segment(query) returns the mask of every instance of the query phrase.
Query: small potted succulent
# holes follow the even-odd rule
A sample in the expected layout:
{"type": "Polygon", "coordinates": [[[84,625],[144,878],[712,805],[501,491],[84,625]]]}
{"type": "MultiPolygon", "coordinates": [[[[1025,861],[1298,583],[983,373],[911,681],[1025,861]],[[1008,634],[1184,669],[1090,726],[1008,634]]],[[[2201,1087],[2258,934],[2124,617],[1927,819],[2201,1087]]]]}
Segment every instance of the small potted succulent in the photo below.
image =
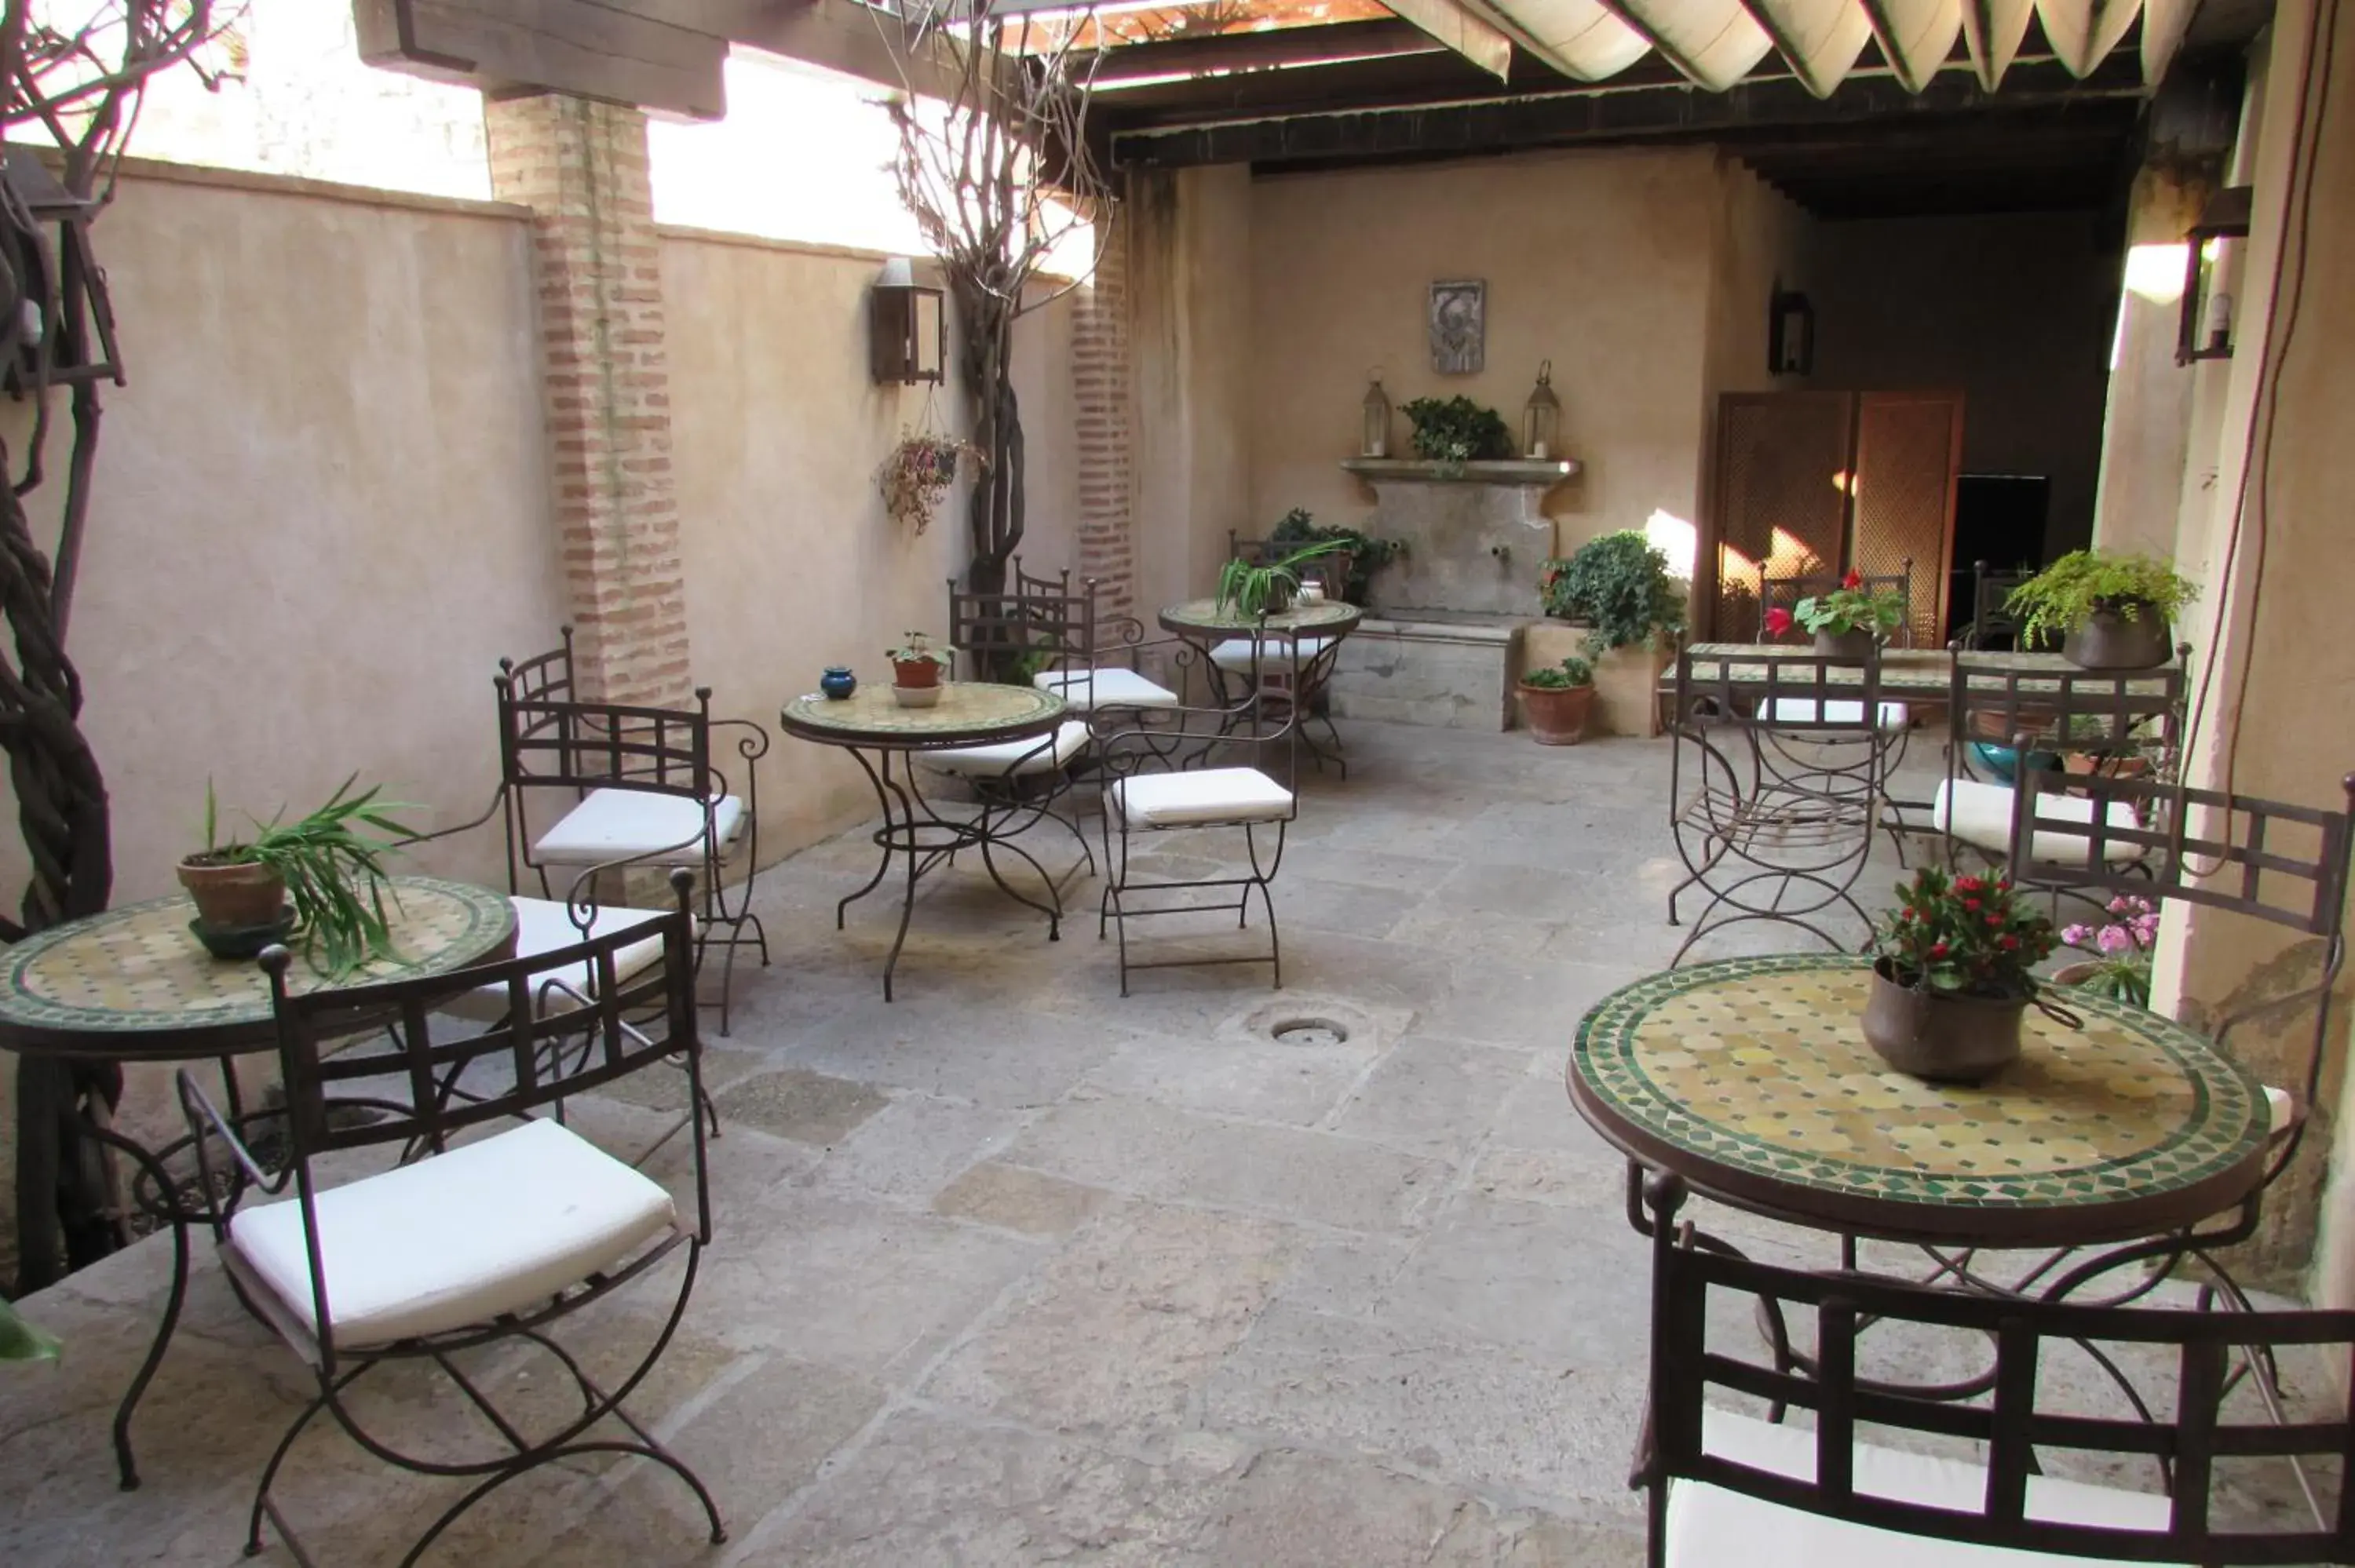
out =
{"type": "Polygon", "coordinates": [[[1787,612],[1778,606],[1768,610],[1764,622],[1770,637],[1785,635],[1795,622],[1813,633],[1815,652],[1825,657],[1862,660],[1897,631],[1904,620],[1905,596],[1894,587],[1869,588],[1859,571],[1852,568],[1845,573],[1838,587],[1825,594],[1802,599],[1787,612]]]}
{"type": "Polygon", "coordinates": [[[1289,609],[1301,588],[1299,567],[1307,562],[1341,548],[1342,540],[1324,539],[1301,546],[1279,557],[1254,564],[1231,558],[1221,569],[1216,604],[1220,613],[1231,609],[1249,620],[1280,613],[1289,609]]]}
{"type": "Polygon", "coordinates": [[[2113,898],[2105,908],[2112,918],[2098,925],[2081,923],[2064,927],[2058,935],[2062,947],[2093,955],[2055,970],[2054,982],[2074,986],[2138,1007],[2148,1007],[2153,951],[2158,936],[2159,912],[2148,900],[2131,895],[2113,898]]]}
{"type": "Polygon", "coordinates": [[[208,783],[206,802],[206,849],[181,861],[176,876],[197,908],[191,930],[217,958],[250,958],[272,941],[293,939],[302,945],[314,967],[339,980],[372,959],[393,954],[385,909],[383,854],[416,833],[389,814],[406,806],[379,800],[380,786],[355,794],[356,775],[346,779],[325,805],[293,822],[284,821],[282,811],[266,823],[250,820],[251,836],[221,842],[217,800],[208,783]]]}
{"type": "Polygon", "coordinates": [[[987,461],[977,447],[954,438],[909,432],[896,444],[877,473],[888,514],[897,522],[911,525],[918,534],[924,532],[957,476],[959,459],[970,453],[978,464],[987,461]]]}
{"type": "Polygon", "coordinates": [[[2059,943],[2052,926],[2002,876],[1954,875],[1929,865],[1899,889],[1900,905],[1886,914],[1875,934],[1873,975],[1861,1028],[1870,1045],[1896,1069],[1929,1081],[1973,1083],[1989,1076],[2019,1056],[2023,1012],[2040,993],[2032,970],[2059,943]]]}
{"type": "Polygon", "coordinates": [[[1587,660],[1572,655],[1556,664],[1528,671],[1517,685],[1524,717],[1534,739],[1543,745],[1574,745],[1582,740],[1594,697],[1592,666],[1587,660]]]}
{"type": "Polygon", "coordinates": [[[2083,668],[2097,670],[2142,669],[2166,663],[2171,654],[2171,624],[2180,610],[2198,598],[2198,588],[2166,563],[2147,555],[2108,555],[2090,550],[2073,551],[2011,592],[2006,602],[2006,611],[2020,619],[2019,641],[2023,648],[2061,641],[2063,656],[2083,668]]]}
{"type": "Polygon", "coordinates": [[[887,652],[894,674],[893,694],[900,705],[910,707],[929,707],[938,703],[943,673],[948,662],[946,657],[931,648],[928,634],[921,631],[903,632],[904,643],[887,652]]]}

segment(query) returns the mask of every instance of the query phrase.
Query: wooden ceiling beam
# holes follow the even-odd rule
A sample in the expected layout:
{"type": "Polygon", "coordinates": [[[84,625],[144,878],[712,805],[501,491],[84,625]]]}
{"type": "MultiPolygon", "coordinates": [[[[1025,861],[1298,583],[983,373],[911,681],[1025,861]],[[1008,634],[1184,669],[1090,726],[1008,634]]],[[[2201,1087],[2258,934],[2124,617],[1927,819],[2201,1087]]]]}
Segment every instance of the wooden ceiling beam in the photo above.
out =
{"type": "Polygon", "coordinates": [[[667,0],[635,0],[635,9],[621,9],[591,0],[353,0],[360,57],[371,65],[474,86],[491,93],[553,90],[698,119],[719,119],[725,112],[724,65],[729,47],[726,38],[645,14],[667,0]]]}
{"type": "Polygon", "coordinates": [[[1198,74],[1239,72],[1306,67],[1339,61],[1407,55],[1434,55],[1445,52],[1443,47],[1410,23],[1394,18],[1275,29],[1117,46],[1103,52],[1093,79],[1099,90],[1125,82],[1198,74]]]}

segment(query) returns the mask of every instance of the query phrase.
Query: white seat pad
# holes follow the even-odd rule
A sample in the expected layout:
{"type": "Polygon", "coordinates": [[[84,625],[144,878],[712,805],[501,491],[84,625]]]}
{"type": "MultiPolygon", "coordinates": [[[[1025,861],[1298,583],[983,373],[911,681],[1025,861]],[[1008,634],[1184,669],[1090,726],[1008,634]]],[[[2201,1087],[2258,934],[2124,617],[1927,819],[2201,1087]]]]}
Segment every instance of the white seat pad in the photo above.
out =
{"type": "MultiPolygon", "coordinates": [[[[1964,1544],[1949,1540],[1902,1534],[1802,1512],[1717,1487],[1678,1479],[1671,1483],[1668,1514],[1668,1563],[1670,1568],[2075,1568],[2091,1559],[1964,1544]]],[[[1976,1513],[1983,1505],[1987,1472],[1977,1465],[1859,1444],[1854,1448],[1854,1486],[1859,1493],[1976,1513]]],[[[2035,1520],[2163,1531],[2169,1516],[2167,1498],[2031,1475],[2027,1483],[2026,1515],[2035,1520]]],[[[1800,1479],[1814,1478],[1814,1431],[1768,1423],[1714,1408],[1704,1411],[1704,1451],[1731,1461],[1800,1479]]]]}
{"type": "MultiPolygon", "coordinates": [[[[338,1344],[362,1346],[447,1331],[530,1306],[623,1260],[676,1224],[672,1199],[661,1186],[551,1120],[535,1120],[493,1137],[323,1192],[315,1202],[328,1312],[338,1344]]],[[[297,1319],[317,1331],[301,1205],[291,1200],[240,1211],[230,1223],[229,1245],[297,1319]]]]}
{"type": "MultiPolygon", "coordinates": [[[[662,916],[659,911],[618,907],[596,907],[586,935],[574,924],[570,908],[561,901],[511,895],[517,920],[516,959],[529,959],[561,949],[662,916]]],[[[577,1007],[597,994],[594,965],[585,959],[564,969],[541,971],[531,978],[530,992],[534,1006],[544,1015],[577,1007]]],[[[625,987],[639,975],[663,962],[662,935],[657,930],[614,951],[616,984],[625,987]]],[[[503,982],[487,983],[448,1005],[448,1011],[464,1017],[503,1018],[507,1011],[508,991],[503,982]]]]}
{"type": "MultiPolygon", "coordinates": [[[[1993,855],[2006,855],[2009,850],[2015,792],[2009,787],[1969,779],[1941,780],[1932,800],[1933,827],[1993,855]]],[[[2039,862],[2081,865],[2089,863],[2090,839],[2040,832],[2034,835],[2030,854],[2039,862]]],[[[2092,823],[2094,802],[2082,797],[2045,794],[2038,796],[2039,816],[2043,821],[2092,823]]],[[[2113,838],[2104,842],[2104,858],[2108,864],[2129,863],[2143,857],[2144,846],[2113,838]]],[[[2110,801],[2106,817],[2111,829],[2133,831],[2140,827],[2126,801],[2110,801]]]]}
{"type": "MultiPolygon", "coordinates": [[[[1233,638],[1218,642],[1209,652],[1210,661],[1220,668],[1248,674],[1254,662],[1254,641],[1248,638],[1233,638]]],[[[1295,656],[1291,644],[1295,640],[1270,636],[1265,652],[1257,658],[1263,673],[1277,674],[1287,673],[1295,656]]],[[[1301,666],[1312,664],[1324,654],[1330,643],[1326,639],[1312,637],[1297,640],[1296,660],[1301,666]]]]}
{"type": "Polygon", "coordinates": [[[1254,768],[1225,768],[1193,771],[1145,774],[1120,781],[1108,793],[1114,808],[1128,821],[1153,828],[1191,824],[1258,822],[1289,818],[1293,808],[1292,793],[1254,768]]]}
{"type": "MultiPolygon", "coordinates": [[[[1815,699],[1779,697],[1771,700],[1768,716],[1770,722],[1812,725],[1818,722],[1815,699]]],[[[1863,728],[1863,705],[1859,701],[1828,700],[1824,705],[1825,715],[1821,722],[1832,725],[1850,725],[1863,728]]],[[[1910,712],[1904,704],[1885,702],[1878,704],[1878,728],[1884,731],[1901,731],[1910,727],[1910,712]]]]}
{"type": "Polygon", "coordinates": [[[1086,723],[1070,719],[1058,726],[1051,737],[1038,735],[994,744],[954,747],[917,753],[916,759],[927,768],[948,773],[988,777],[1020,777],[1059,770],[1085,749],[1091,736],[1086,723]]]}
{"type": "Polygon", "coordinates": [[[1093,708],[1173,708],[1180,705],[1178,695],[1125,667],[1111,666],[1087,671],[1057,670],[1043,672],[1033,677],[1036,687],[1060,695],[1074,711],[1087,712],[1093,708]]]}
{"type": "MultiPolygon", "coordinates": [[[[701,803],[686,796],[618,787],[594,789],[537,841],[532,853],[536,863],[555,865],[589,866],[646,854],[645,864],[700,866],[704,858],[704,811],[701,803]]],[[[744,809],[741,800],[732,795],[722,798],[713,805],[712,815],[723,856],[743,827],[744,809]]]]}

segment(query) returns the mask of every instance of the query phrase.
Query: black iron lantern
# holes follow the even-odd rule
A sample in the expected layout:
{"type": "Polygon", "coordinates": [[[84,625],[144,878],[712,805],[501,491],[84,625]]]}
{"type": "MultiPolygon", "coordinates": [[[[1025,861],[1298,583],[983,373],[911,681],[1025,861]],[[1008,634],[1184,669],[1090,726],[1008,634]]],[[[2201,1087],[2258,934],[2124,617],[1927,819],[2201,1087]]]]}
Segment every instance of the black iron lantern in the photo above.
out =
{"type": "Polygon", "coordinates": [[[1777,288],[1773,292],[1770,306],[1769,366],[1770,374],[1802,376],[1813,374],[1815,312],[1805,293],[1777,288]]]}
{"type": "Polygon", "coordinates": [[[1560,423],[1561,408],[1559,398],[1550,387],[1550,359],[1541,362],[1535,387],[1524,408],[1524,455],[1533,461],[1551,460],[1560,449],[1560,423]]]}
{"type": "Polygon", "coordinates": [[[2177,363],[2184,366],[2197,360],[2229,358],[2232,353],[2232,300],[2216,286],[2222,275],[2222,240],[2244,238],[2250,233],[2253,205],[2253,187],[2232,186],[2218,190],[2204,206],[2200,220],[2186,234],[2186,278],[2180,303],[2177,363]]]}
{"type": "Polygon", "coordinates": [[[1362,405],[1361,456],[1380,460],[1389,455],[1389,441],[1392,412],[1391,405],[1376,373],[1371,378],[1369,387],[1362,405]]]}
{"type": "Polygon", "coordinates": [[[870,291],[871,364],[873,379],[879,384],[942,383],[946,346],[944,299],[942,289],[915,284],[911,261],[902,258],[887,261],[870,291]]]}
{"type": "Polygon", "coordinates": [[[34,237],[0,229],[0,242],[10,246],[9,260],[25,281],[27,319],[21,323],[17,351],[0,370],[0,382],[11,394],[21,396],[41,384],[64,385],[104,379],[123,384],[105,278],[91,248],[90,226],[101,204],[74,196],[28,147],[11,147],[0,175],[40,228],[34,237]]]}

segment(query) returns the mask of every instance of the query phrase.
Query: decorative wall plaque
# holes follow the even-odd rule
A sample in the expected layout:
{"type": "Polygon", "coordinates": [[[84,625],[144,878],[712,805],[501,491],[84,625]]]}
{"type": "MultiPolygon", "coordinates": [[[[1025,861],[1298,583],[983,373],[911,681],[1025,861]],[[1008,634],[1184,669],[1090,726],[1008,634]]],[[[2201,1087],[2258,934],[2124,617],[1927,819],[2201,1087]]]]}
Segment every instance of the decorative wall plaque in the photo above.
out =
{"type": "Polygon", "coordinates": [[[1485,281],[1476,280],[1437,281],[1431,286],[1429,304],[1429,330],[1433,367],[1437,374],[1467,375],[1479,373],[1485,366],[1485,281]]]}

